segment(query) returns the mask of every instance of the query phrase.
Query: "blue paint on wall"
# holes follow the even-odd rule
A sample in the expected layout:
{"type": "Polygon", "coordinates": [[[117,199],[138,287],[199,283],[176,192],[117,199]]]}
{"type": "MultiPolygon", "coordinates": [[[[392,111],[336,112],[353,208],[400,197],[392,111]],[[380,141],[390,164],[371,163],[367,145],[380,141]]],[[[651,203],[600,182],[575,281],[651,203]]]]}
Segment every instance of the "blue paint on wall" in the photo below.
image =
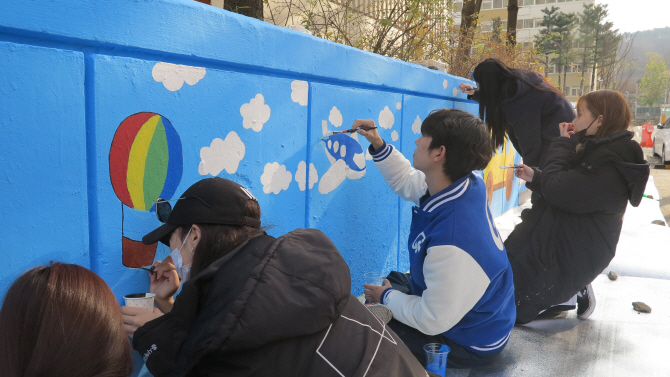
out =
{"type": "MultiPolygon", "coordinates": [[[[262,223],[275,226],[267,232],[277,236],[304,225],[319,228],[333,240],[351,268],[353,294],[361,294],[363,273],[408,269],[406,250],[411,204],[400,201],[387,187],[367,154],[368,142],[362,137],[339,135],[323,141],[324,131],[344,130],[357,118],[375,119],[381,136],[411,159],[417,134],[412,129],[417,116],[422,120],[433,108],[458,107],[476,114],[478,106],[453,89],[468,80],[315,38],[192,1],[178,0],[130,1],[59,0],[31,2],[7,0],[0,15],[0,93],[2,97],[0,153],[3,168],[0,183],[5,266],[0,272],[0,296],[22,271],[53,259],[87,266],[104,278],[119,299],[123,294],[148,290],[147,272],[122,266],[122,236],[135,240],[159,225],[153,213],[123,207],[110,182],[109,149],[119,124],[131,114],[153,112],[168,118],[181,141],[182,179],[171,181],[175,198],[196,181],[216,174],[247,186],[258,199],[263,212],[262,223]],[[171,77],[160,76],[165,68],[171,77]],[[226,155],[231,148],[240,153],[226,155]]],[[[492,205],[494,217],[508,205],[499,194],[492,205]]],[[[163,259],[170,250],[158,244],[155,259],[163,259]]]]}
{"type": "Polygon", "coordinates": [[[89,268],[89,259],[85,113],[84,100],[84,55],[79,52],[9,43],[0,41],[0,163],[2,170],[0,177],[0,225],[3,248],[3,267],[0,271],[0,295],[4,296],[6,289],[22,272],[38,264],[43,264],[52,259],[80,264],[89,268]]]}

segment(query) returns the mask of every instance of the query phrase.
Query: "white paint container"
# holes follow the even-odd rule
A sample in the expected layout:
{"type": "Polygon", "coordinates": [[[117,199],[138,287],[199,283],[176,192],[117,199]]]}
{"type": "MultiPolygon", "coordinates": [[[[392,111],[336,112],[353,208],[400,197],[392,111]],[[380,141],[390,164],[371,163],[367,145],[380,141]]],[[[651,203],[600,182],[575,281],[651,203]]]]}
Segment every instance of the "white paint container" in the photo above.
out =
{"type": "Polygon", "coordinates": [[[135,293],[137,294],[132,294],[124,296],[125,305],[131,307],[137,307],[144,308],[150,311],[153,311],[154,305],[154,301],[155,293],[135,293]]]}

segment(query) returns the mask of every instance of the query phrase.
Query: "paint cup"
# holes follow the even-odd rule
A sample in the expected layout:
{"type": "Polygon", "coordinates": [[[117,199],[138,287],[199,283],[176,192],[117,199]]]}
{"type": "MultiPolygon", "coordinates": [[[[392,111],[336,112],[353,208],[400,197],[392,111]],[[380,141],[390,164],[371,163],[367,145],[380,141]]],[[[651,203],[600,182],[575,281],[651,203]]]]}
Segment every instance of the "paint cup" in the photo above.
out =
{"type": "Polygon", "coordinates": [[[364,274],[364,284],[374,285],[379,286],[383,285],[385,278],[384,276],[380,276],[376,273],[372,272],[369,272],[364,274]]]}
{"type": "Polygon", "coordinates": [[[430,343],[423,346],[426,356],[426,370],[444,377],[446,374],[448,353],[450,352],[450,347],[444,344],[438,343],[430,343]]]}
{"type": "Polygon", "coordinates": [[[144,308],[150,311],[153,311],[154,305],[154,301],[155,293],[137,293],[135,294],[125,295],[124,297],[125,301],[125,305],[131,307],[137,307],[144,308]]]}

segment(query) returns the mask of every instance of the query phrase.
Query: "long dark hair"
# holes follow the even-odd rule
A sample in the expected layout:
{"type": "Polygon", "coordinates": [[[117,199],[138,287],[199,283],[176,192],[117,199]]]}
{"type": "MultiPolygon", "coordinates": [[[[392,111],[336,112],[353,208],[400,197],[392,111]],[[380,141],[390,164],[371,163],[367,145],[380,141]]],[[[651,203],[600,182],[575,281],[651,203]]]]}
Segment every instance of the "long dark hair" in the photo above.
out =
{"type": "MultiPolygon", "coordinates": [[[[258,236],[264,234],[264,228],[257,228],[245,225],[197,224],[201,231],[201,237],[197,245],[193,251],[194,255],[190,275],[192,277],[204,270],[214,262],[230,252],[245,241],[258,236]]],[[[260,220],[261,212],[258,202],[254,200],[247,200],[244,215],[251,218],[260,220]]],[[[192,225],[181,226],[175,230],[178,234],[180,241],[185,237],[192,225]]]]}
{"type": "Polygon", "coordinates": [[[45,377],[54,376],[89,377],[125,377],[131,375],[133,366],[130,354],[130,345],[124,329],[119,305],[106,283],[92,271],[77,265],[52,262],[49,266],[36,267],[26,272],[15,281],[6,294],[0,313],[0,364],[3,376],[14,377],[45,377]]]}
{"type": "Polygon", "coordinates": [[[525,70],[512,68],[507,66],[498,59],[488,58],[477,65],[473,73],[473,77],[478,85],[480,107],[479,108],[479,115],[481,119],[485,120],[490,131],[493,142],[496,149],[505,143],[506,133],[511,130],[511,126],[507,120],[501,106],[504,101],[511,98],[516,94],[519,80],[534,88],[543,91],[554,92],[564,97],[563,93],[548,82],[544,81],[539,84],[533,84],[523,77],[525,72],[533,72],[525,70]]]}

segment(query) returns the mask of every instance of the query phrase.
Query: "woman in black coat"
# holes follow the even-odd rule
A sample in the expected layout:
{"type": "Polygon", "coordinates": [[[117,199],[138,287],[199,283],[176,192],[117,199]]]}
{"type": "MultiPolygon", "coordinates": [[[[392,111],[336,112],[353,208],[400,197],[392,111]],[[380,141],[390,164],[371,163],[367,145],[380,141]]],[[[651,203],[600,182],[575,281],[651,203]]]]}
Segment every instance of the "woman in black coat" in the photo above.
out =
{"type": "Polygon", "coordinates": [[[574,111],[572,105],[559,90],[544,80],[540,74],[531,71],[511,68],[496,59],[490,58],[478,64],[473,73],[473,79],[479,85],[476,89],[464,82],[459,86],[462,91],[468,94],[468,98],[480,103],[479,111],[481,119],[485,120],[491,132],[495,148],[504,145],[506,133],[515,148],[523,158],[523,162],[529,166],[543,168],[550,142],[555,137],[559,136],[558,124],[574,118],[574,111]]]}
{"type": "Polygon", "coordinates": [[[519,178],[526,180],[529,188],[542,196],[505,241],[505,245],[514,274],[515,296],[517,307],[517,324],[530,322],[542,311],[566,301],[578,293],[578,317],[584,319],[592,313],[596,304],[590,284],[607,266],[614,256],[621,231],[623,216],[629,201],[634,207],[640,204],[650,170],[639,144],[632,139],[633,133],[627,130],[631,121],[631,113],[625,100],[619,92],[608,90],[598,90],[579,97],[577,108],[578,114],[572,123],[560,123],[560,137],[553,140],[548,151],[544,169],[540,170],[523,164],[515,172],[519,178]]]}
{"type": "Polygon", "coordinates": [[[351,284],[349,268],[333,243],[317,229],[298,229],[277,238],[268,235],[261,229],[260,208],[256,199],[246,188],[226,179],[216,177],[195,182],[177,201],[173,210],[166,201],[158,201],[155,210],[164,224],[143,238],[144,243],[162,242],[172,249],[171,257],[156,263],[149,290],[154,291],[157,308],[152,312],[139,308],[122,307],[126,331],[133,339],[133,347],[141,354],[152,376],[333,376],[427,376],[426,371],[395,333],[374,315],[350,292],[351,284]],[[181,281],[183,285],[180,294],[173,299],[181,281]]]}

